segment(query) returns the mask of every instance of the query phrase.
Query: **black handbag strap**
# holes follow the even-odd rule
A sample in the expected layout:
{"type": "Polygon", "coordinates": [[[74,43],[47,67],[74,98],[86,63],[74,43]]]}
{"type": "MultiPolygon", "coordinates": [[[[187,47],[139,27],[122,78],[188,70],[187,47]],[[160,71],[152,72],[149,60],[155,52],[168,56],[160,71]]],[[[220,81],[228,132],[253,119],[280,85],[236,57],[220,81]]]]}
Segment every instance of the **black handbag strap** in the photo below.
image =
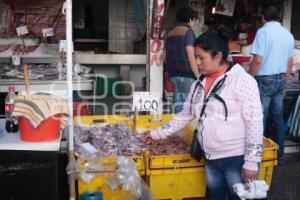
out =
{"type": "Polygon", "coordinates": [[[202,117],[205,113],[205,110],[207,106],[207,104],[211,96],[213,96],[219,101],[223,104],[225,111],[225,120],[227,120],[228,112],[228,111],[225,101],[218,95],[216,93],[223,85],[226,79],[227,75],[225,75],[222,79],[218,81],[207,98],[205,98],[200,114],[199,120],[200,122],[202,117]]]}
{"type": "MultiPolygon", "coordinates": [[[[226,103],[222,97],[217,94],[217,92],[223,85],[226,79],[227,75],[226,73],[223,78],[216,83],[209,96],[206,98],[205,99],[203,103],[203,106],[200,113],[199,121],[201,121],[202,116],[205,114],[205,110],[208,102],[211,96],[214,96],[216,99],[217,100],[221,102],[224,107],[225,111],[225,121],[227,121],[228,113],[228,111],[226,103]]],[[[200,83],[204,80],[205,76],[203,73],[198,79],[194,89],[192,95],[190,102],[190,113],[192,113],[192,104],[193,98],[197,89],[201,84],[200,83]]],[[[229,66],[226,71],[227,72],[234,66],[230,63],[229,62],[229,66]]]]}
{"type": "MultiPolygon", "coordinates": [[[[207,106],[207,104],[211,97],[214,96],[217,100],[221,102],[224,107],[225,111],[225,120],[227,120],[228,112],[227,106],[226,103],[222,97],[215,93],[222,87],[227,77],[226,73],[223,78],[218,81],[211,91],[211,92],[208,97],[205,98],[203,104],[200,114],[199,120],[197,121],[201,122],[202,118],[202,117],[205,113],[205,110],[207,106]]],[[[206,77],[201,75],[193,92],[192,98],[193,97],[196,89],[200,84],[200,80],[201,81],[206,77]]],[[[204,149],[203,142],[202,140],[202,144],[200,146],[202,149],[204,153],[208,158],[207,158],[208,160],[210,156],[204,149]]],[[[194,139],[197,139],[197,134],[198,130],[196,129],[194,133],[194,139]]],[[[228,71],[230,70],[232,66],[231,66],[226,70],[228,71]]],[[[200,133],[202,138],[202,130],[200,133]]]]}

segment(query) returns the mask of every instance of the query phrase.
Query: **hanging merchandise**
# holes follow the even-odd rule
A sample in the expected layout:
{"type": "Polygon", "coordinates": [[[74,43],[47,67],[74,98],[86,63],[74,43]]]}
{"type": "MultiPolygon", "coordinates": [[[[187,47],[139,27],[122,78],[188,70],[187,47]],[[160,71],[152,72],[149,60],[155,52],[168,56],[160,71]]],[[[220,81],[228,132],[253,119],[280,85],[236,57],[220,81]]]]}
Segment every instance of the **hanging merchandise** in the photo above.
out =
{"type": "Polygon", "coordinates": [[[42,29],[47,28],[53,28],[55,35],[60,36],[65,36],[66,32],[66,22],[65,18],[61,12],[64,0],[25,0],[27,1],[21,0],[8,0],[7,3],[8,7],[5,11],[6,15],[4,21],[9,24],[7,32],[15,32],[16,27],[22,26],[26,25],[30,34],[41,37],[43,36],[42,29]]]}

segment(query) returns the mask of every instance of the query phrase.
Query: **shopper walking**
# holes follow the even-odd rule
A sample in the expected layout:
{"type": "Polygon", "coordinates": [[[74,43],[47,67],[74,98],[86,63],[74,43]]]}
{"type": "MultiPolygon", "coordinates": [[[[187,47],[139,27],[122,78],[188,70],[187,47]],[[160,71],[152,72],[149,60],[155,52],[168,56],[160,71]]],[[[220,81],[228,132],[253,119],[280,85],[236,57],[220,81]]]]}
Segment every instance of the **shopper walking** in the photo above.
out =
{"type": "Polygon", "coordinates": [[[291,33],[280,24],[279,19],[279,10],[274,6],[269,6],[264,10],[262,18],[264,23],[263,27],[259,29],[253,43],[251,52],[254,56],[254,57],[250,66],[250,73],[257,81],[259,88],[261,101],[263,105],[264,123],[265,133],[267,137],[271,137],[279,146],[279,164],[284,164],[284,143],[285,137],[284,132],[283,105],[283,101],[285,85],[285,78],[290,75],[293,61],[294,38],[291,33]],[[267,122],[271,122],[270,126],[271,128],[270,132],[267,132],[267,122]]]}
{"type": "Polygon", "coordinates": [[[165,56],[166,54],[165,62],[166,70],[169,74],[171,81],[174,85],[175,113],[181,112],[183,104],[192,84],[195,79],[199,77],[199,72],[196,65],[194,54],[194,49],[193,45],[195,40],[193,29],[198,15],[196,11],[191,8],[182,8],[176,13],[177,24],[169,33],[166,40],[166,49],[165,56]]]}
{"type": "Polygon", "coordinates": [[[261,158],[263,138],[263,117],[258,88],[255,79],[245,72],[245,70],[239,65],[230,66],[227,61],[227,57],[229,52],[227,31],[219,30],[219,32],[204,32],[195,42],[195,53],[197,65],[202,74],[198,80],[193,83],[189,94],[184,104],[182,112],[178,113],[169,123],[143,135],[143,140],[146,141],[150,139],[163,139],[183,128],[195,118],[199,119],[198,120],[197,128],[198,132],[198,140],[202,147],[205,154],[205,167],[206,179],[208,187],[212,200],[224,200],[227,196],[230,199],[239,199],[233,190],[232,186],[237,183],[241,183],[257,177],[261,158]]]}

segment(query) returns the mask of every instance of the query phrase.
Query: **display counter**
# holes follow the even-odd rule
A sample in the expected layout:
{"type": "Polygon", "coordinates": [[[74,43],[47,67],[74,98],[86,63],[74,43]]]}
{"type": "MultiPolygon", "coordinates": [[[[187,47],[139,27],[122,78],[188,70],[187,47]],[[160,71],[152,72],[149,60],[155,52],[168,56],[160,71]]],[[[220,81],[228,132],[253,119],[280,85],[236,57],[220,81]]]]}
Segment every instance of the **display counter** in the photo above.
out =
{"type": "Polygon", "coordinates": [[[145,65],[146,63],[146,55],[130,54],[96,54],[86,53],[78,52],[80,53],[75,53],[74,59],[76,63],[85,64],[110,64],[129,65],[145,65]]]}
{"type": "MultiPolygon", "coordinates": [[[[19,133],[8,133],[0,138],[0,195],[3,200],[9,199],[20,200],[29,199],[58,200],[63,200],[68,199],[68,187],[66,170],[67,160],[67,153],[61,149],[61,139],[49,142],[25,142],[20,140],[19,133]]],[[[5,124],[5,119],[0,119],[0,127],[3,128],[5,124]]]]}
{"type": "MultiPolygon", "coordinates": [[[[61,94],[65,93],[64,97],[65,95],[66,97],[67,87],[67,81],[65,80],[30,80],[30,89],[31,91],[42,92],[48,92],[52,94],[61,94]]],[[[6,81],[1,81],[0,86],[0,92],[7,92],[9,84],[10,85],[14,85],[16,89],[16,91],[25,91],[24,81],[20,80],[4,80],[6,81]]],[[[74,80],[73,83],[73,90],[93,90],[93,80],[74,80]]]]}
{"type": "MultiPolygon", "coordinates": [[[[4,130],[4,134],[0,139],[0,150],[17,150],[36,151],[59,151],[60,149],[60,145],[61,137],[58,139],[53,141],[45,142],[25,142],[20,139],[20,135],[19,132],[15,133],[6,133],[5,128],[4,130]]],[[[0,126],[1,128],[5,127],[5,119],[0,119],[0,126]]]]}

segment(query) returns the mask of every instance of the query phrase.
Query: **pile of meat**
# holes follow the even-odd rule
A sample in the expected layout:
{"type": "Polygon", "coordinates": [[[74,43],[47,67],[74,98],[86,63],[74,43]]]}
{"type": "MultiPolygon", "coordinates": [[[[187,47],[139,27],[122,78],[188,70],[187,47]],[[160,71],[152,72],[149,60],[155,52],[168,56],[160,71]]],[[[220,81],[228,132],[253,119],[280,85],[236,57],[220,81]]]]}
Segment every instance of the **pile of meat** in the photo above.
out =
{"type": "Polygon", "coordinates": [[[115,156],[122,155],[127,156],[142,155],[143,151],[146,149],[146,145],[141,142],[138,136],[132,133],[132,131],[124,124],[114,124],[101,127],[82,127],[78,126],[74,128],[75,151],[78,155],[82,155],[81,144],[87,142],[94,146],[99,152],[98,156],[103,157],[115,156]]]}
{"type": "Polygon", "coordinates": [[[0,45],[0,53],[5,51],[9,49],[10,47],[10,45],[0,45]]]}
{"type": "Polygon", "coordinates": [[[29,46],[19,45],[17,45],[13,47],[13,55],[24,55],[34,52],[36,50],[38,46],[33,45],[29,46]]]}
{"type": "Polygon", "coordinates": [[[154,155],[163,155],[184,154],[188,154],[190,150],[190,146],[186,144],[182,138],[178,136],[173,135],[163,140],[148,140],[147,143],[143,143],[140,136],[135,134],[124,124],[114,124],[110,125],[107,125],[103,127],[84,127],[78,126],[74,127],[75,151],[77,155],[83,155],[81,144],[84,143],[89,143],[99,151],[97,155],[101,157],[105,157],[122,155],[127,156],[142,155],[143,151],[148,150],[154,155]]]}
{"type": "MultiPolygon", "coordinates": [[[[58,78],[58,74],[57,65],[56,63],[52,63],[48,64],[30,64],[29,67],[29,79],[32,80],[54,80],[58,78]]],[[[9,64],[0,64],[0,78],[3,79],[23,79],[23,65],[17,66],[16,66],[9,64]]]]}
{"type": "Polygon", "coordinates": [[[164,155],[183,154],[189,154],[190,150],[190,146],[180,137],[178,136],[172,135],[163,140],[152,140],[148,142],[149,149],[152,155],[164,155]]]}

